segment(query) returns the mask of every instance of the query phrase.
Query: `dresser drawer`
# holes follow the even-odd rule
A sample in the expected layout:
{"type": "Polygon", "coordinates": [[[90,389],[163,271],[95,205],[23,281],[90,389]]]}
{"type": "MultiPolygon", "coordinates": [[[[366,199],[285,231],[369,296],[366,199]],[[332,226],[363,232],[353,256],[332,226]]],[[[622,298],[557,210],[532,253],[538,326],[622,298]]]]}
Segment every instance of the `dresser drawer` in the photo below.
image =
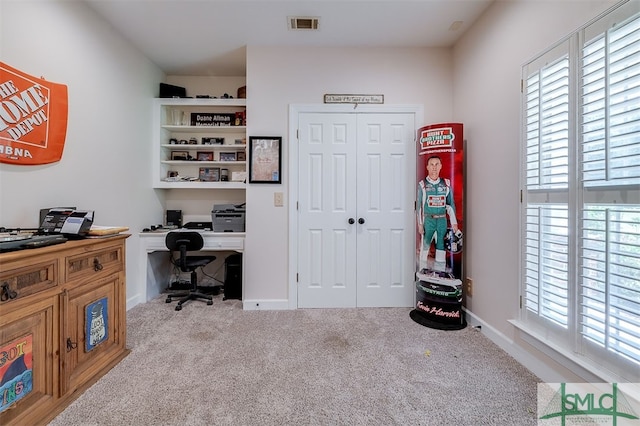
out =
{"type": "Polygon", "coordinates": [[[58,259],[51,259],[40,263],[26,265],[19,268],[0,272],[0,304],[4,304],[42,291],[58,285],[58,259]]]}
{"type": "Polygon", "coordinates": [[[206,236],[204,240],[204,246],[201,250],[240,250],[240,251],[244,249],[244,237],[214,237],[206,236]]]}
{"type": "Polygon", "coordinates": [[[65,257],[65,281],[69,282],[85,278],[99,278],[123,269],[124,261],[124,253],[122,245],[116,245],[105,248],[97,250],[91,250],[78,254],[65,257]]]}

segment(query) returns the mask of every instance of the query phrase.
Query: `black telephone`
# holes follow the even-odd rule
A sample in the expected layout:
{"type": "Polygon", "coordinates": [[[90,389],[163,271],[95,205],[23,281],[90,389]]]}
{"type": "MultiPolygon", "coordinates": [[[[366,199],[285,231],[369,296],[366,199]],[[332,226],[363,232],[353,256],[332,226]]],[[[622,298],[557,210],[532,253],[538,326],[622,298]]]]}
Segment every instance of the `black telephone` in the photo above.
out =
{"type": "Polygon", "coordinates": [[[40,228],[40,231],[45,234],[63,234],[67,236],[85,236],[93,224],[94,216],[94,211],[59,208],[49,209],[49,212],[45,215],[40,228]]]}

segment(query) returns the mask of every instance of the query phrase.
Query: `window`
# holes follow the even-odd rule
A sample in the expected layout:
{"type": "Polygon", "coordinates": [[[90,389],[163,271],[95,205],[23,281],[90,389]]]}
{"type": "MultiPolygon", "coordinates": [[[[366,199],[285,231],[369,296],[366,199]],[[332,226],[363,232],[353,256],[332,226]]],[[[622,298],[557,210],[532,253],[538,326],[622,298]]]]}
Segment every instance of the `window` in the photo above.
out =
{"type": "Polygon", "coordinates": [[[640,7],[637,2],[623,2],[602,16],[523,67],[523,139],[522,160],[523,188],[522,308],[521,319],[526,326],[538,331],[550,342],[581,361],[603,368],[628,381],[640,382],[640,7]]]}

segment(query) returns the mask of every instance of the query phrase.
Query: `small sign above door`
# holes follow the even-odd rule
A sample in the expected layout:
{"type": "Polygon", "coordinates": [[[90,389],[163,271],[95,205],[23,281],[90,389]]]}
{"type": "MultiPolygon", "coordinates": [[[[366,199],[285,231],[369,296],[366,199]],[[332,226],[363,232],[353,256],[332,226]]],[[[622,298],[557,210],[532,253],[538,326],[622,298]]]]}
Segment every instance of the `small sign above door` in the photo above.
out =
{"type": "Polygon", "coordinates": [[[366,104],[384,104],[384,95],[362,95],[340,94],[324,94],[324,104],[333,103],[343,103],[366,104]]]}

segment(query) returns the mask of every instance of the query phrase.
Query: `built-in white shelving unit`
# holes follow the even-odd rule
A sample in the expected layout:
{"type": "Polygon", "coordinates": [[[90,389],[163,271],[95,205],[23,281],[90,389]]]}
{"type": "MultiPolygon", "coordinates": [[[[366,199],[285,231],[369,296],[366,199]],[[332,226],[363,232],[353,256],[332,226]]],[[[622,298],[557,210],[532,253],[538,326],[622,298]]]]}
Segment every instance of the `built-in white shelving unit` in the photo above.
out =
{"type": "Polygon", "coordinates": [[[244,189],[247,171],[246,130],[246,99],[164,99],[154,99],[153,177],[152,187],[162,189],[244,189]],[[226,171],[228,181],[221,180],[226,171]],[[209,125],[217,122],[220,125],[209,125]]]}

